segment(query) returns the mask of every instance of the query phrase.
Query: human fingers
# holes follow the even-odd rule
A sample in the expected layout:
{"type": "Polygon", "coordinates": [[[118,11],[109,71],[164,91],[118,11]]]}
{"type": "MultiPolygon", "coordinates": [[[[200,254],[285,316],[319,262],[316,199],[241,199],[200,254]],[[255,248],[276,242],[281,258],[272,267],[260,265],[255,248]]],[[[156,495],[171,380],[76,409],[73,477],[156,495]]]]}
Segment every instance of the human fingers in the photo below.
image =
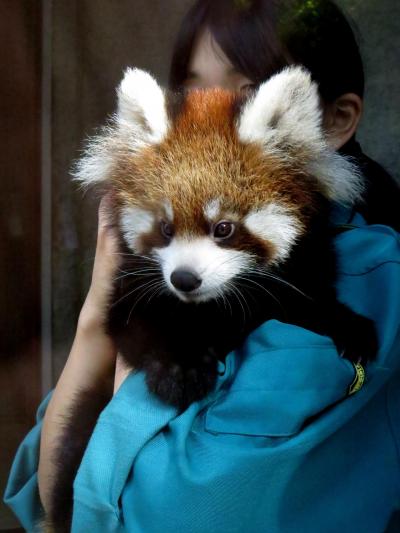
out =
{"type": "Polygon", "coordinates": [[[106,314],[115,276],[120,260],[118,234],[112,216],[112,210],[114,205],[113,196],[109,193],[102,198],[99,206],[98,215],[98,226],[96,250],[92,274],[91,284],[89,290],[82,312],[85,318],[90,322],[103,322],[106,314]]]}

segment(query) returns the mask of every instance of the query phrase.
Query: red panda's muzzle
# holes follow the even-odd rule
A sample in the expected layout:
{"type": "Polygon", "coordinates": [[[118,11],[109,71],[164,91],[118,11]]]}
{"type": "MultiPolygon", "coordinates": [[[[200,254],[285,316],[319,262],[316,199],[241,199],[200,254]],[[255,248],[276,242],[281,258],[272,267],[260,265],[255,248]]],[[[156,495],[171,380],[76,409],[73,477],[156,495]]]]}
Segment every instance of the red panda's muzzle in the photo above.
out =
{"type": "Polygon", "coordinates": [[[165,283],[168,289],[183,302],[201,302],[220,297],[228,292],[233,279],[251,268],[253,261],[251,254],[228,247],[224,248],[220,246],[210,236],[191,238],[173,238],[168,246],[153,249],[152,253],[159,261],[165,283]]]}
{"type": "Polygon", "coordinates": [[[260,206],[256,206],[243,213],[225,208],[229,198],[214,198],[205,202],[199,209],[198,223],[191,222],[190,227],[187,221],[188,206],[182,213],[172,202],[165,200],[159,202],[161,207],[149,209],[134,207],[126,207],[121,210],[120,226],[126,243],[134,253],[153,258],[162,274],[164,288],[182,301],[197,303],[225,297],[229,293],[236,290],[240,278],[245,279],[256,270],[266,270],[287,258],[301,231],[301,223],[294,212],[282,205],[272,202],[260,206]]]}

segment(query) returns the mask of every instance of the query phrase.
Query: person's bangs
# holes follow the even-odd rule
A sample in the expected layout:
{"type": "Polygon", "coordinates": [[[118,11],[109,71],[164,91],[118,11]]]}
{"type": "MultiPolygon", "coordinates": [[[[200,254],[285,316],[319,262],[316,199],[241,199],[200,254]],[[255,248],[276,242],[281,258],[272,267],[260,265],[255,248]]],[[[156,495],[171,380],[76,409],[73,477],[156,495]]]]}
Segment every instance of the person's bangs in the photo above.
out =
{"type": "Polygon", "coordinates": [[[276,11],[274,2],[269,3],[247,0],[229,0],[216,3],[209,12],[206,24],[213,37],[235,68],[239,72],[256,83],[260,83],[288,64],[276,30],[276,11]],[[233,9],[232,4],[237,4],[233,9]]]}

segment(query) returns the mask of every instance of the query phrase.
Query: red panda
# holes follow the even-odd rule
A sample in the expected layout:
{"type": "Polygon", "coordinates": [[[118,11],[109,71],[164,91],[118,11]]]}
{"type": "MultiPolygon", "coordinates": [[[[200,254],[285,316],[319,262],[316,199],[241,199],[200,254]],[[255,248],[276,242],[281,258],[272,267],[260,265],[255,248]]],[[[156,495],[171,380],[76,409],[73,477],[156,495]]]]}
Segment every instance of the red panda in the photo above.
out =
{"type": "Polygon", "coordinates": [[[149,388],[163,400],[182,410],[194,401],[202,399],[213,389],[217,375],[217,363],[242,342],[250,332],[266,320],[274,318],[332,337],[340,353],[352,361],[369,360],[377,349],[373,323],[337,301],[335,287],[337,269],[330,218],[332,201],[351,205],[362,196],[362,179],[352,163],[329,148],[322,131],[318,90],[309,73],[299,67],[290,67],[265,82],[249,97],[219,89],[193,91],[180,95],[168,95],[148,73],[135,69],[128,69],[118,89],[118,108],[111,125],[89,143],[86,154],[76,167],[75,176],[85,186],[99,186],[112,190],[115,201],[114,220],[119,230],[124,261],[116,278],[106,326],[129,366],[144,370],[149,388]]]}
{"type": "Polygon", "coordinates": [[[117,280],[109,314],[108,329],[129,366],[145,370],[150,389],[164,400],[182,408],[206,395],[213,388],[218,363],[256,327],[267,319],[276,318],[331,336],[341,353],[353,361],[372,357],[376,346],[372,324],[337,301],[335,291],[336,265],[329,219],[331,200],[352,204],[362,194],[362,180],[351,162],[329,149],[321,129],[321,113],[317,87],[303,68],[292,67],[271,78],[249,99],[222,89],[192,91],[171,105],[166,94],[149,74],[139,70],[128,70],[118,90],[119,105],[113,126],[92,142],[75,173],[84,185],[104,184],[113,190],[116,201],[116,222],[120,229],[125,261],[117,280]]]}

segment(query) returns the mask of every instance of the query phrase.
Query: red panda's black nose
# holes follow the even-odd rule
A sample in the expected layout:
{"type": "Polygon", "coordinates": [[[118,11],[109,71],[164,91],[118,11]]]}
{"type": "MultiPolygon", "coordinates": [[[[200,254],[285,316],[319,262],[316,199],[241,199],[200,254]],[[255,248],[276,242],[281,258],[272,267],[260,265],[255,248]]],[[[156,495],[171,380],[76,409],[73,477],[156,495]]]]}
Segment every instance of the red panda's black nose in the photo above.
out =
{"type": "Polygon", "coordinates": [[[197,275],[192,272],[185,270],[175,270],[171,275],[170,279],[173,286],[177,289],[184,292],[190,292],[196,289],[201,285],[202,281],[197,275]]]}

